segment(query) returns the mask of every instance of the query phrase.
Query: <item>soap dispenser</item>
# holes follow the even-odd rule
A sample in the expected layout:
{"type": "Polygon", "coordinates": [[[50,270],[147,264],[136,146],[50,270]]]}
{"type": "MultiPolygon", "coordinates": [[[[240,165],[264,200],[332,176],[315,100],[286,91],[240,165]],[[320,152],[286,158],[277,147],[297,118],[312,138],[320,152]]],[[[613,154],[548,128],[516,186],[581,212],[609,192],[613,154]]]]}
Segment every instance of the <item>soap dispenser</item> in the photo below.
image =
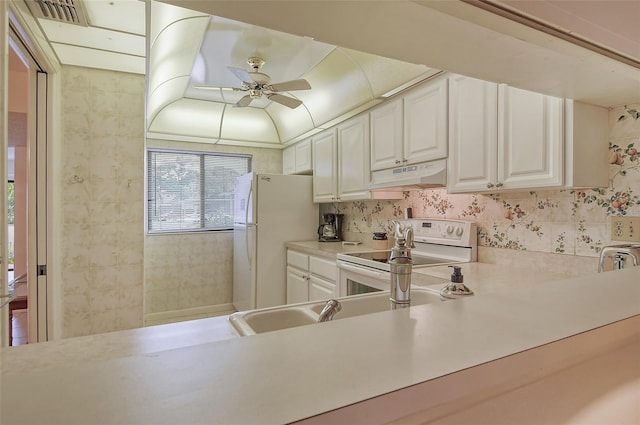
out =
{"type": "Polygon", "coordinates": [[[455,298],[467,296],[474,295],[474,292],[467,287],[463,282],[463,277],[460,266],[448,266],[453,268],[453,272],[451,275],[451,282],[440,291],[440,295],[445,298],[455,298]]]}

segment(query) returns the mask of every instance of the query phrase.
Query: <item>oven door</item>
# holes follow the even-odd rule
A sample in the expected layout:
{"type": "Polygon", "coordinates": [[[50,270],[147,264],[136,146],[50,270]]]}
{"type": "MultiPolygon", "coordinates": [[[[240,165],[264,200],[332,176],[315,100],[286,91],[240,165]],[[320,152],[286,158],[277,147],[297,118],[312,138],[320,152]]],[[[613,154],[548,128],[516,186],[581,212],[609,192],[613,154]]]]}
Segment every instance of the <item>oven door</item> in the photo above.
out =
{"type": "Polygon", "coordinates": [[[369,268],[365,266],[358,265],[340,260],[337,261],[338,270],[339,290],[340,296],[346,296],[372,292],[390,290],[390,273],[385,271],[369,268]]]}

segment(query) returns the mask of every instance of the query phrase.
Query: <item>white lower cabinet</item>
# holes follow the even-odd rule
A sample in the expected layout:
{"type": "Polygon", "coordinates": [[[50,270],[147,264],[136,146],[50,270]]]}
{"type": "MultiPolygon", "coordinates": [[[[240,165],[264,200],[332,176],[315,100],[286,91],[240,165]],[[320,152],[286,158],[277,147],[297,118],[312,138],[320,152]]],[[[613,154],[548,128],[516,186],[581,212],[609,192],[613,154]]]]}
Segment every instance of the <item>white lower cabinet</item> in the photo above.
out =
{"type": "Polygon", "coordinates": [[[308,297],[309,301],[314,301],[327,300],[336,297],[335,292],[336,288],[335,281],[333,282],[327,280],[312,276],[309,280],[308,297]]]}
{"type": "Polygon", "coordinates": [[[328,259],[306,254],[295,250],[287,250],[287,304],[310,301],[325,300],[338,296],[336,283],[337,277],[337,267],[334,261],[328,259]]]}
{"type": "Polygon", "coordinates": [[[288,266],[287,269],[287,304],[290,304],[308,301],[309,297],[308,280],[308,270],[303,270],[288,266]]]}

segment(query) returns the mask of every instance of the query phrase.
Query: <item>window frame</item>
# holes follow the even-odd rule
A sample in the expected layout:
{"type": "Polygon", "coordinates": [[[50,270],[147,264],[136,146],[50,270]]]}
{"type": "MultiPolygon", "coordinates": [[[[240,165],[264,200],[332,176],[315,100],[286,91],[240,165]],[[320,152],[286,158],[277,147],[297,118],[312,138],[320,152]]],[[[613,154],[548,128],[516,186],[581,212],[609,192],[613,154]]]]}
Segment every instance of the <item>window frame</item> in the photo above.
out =
{"type": "Polygon", "coordinates": [[[145,157],[145,225],[145,234],[151,235],[189,234],[211,232],[222,232],[234,230],[232,224],[227,227],[209,228],[204,228],[204,206],[206,199],[206,189],[204,185],[205,179],[205,156],[218,157],[247,158],[247,173],[252,172],[253,166],[253,155],[240,153],[182,149],[165,148],[147,147],[145,157]],[[150,229],[151,222],[149,213],[152,201],[149,197],[151,184],[150,161],[152,153],[163,153],[179,155],[194,155],[199,157],[200,165],[200,227],[187,229],[177,229],[155,230],[150,229]]]}

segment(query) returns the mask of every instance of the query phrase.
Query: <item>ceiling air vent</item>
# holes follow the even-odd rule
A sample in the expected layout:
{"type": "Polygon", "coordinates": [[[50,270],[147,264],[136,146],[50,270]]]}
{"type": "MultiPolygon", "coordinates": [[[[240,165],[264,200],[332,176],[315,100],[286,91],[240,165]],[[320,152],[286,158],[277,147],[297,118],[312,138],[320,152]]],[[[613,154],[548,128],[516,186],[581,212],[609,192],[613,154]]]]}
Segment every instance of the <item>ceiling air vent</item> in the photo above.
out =
{"type": "Polygon", "coordinates": [[[25,0],[32,14],[37,18],[41,18],[61,22],[85,26],[89,26],[87,20],[83,6],[80,0],[25,0]]]}

